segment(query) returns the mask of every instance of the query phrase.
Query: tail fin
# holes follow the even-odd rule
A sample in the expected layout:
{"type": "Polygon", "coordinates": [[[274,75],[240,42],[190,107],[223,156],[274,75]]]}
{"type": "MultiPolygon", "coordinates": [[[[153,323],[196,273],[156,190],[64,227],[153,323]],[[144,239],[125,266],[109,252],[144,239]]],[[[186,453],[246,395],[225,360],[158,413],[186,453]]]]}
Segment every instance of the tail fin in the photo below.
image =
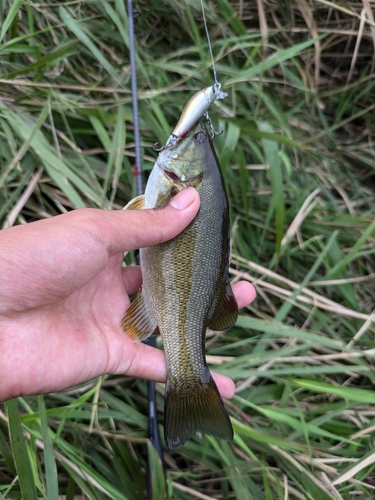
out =
{"type": "Polygon", "coordinates": [[[165,407],[164,430],[165,440],[169,449],[173,449],[181,446],[192,436],[197,432],[207,434],[220,439],[229,440],[233,440],[233,430],[230,421],[230,419],[216,385],[207,367],[207,381],[198,380],[192,384],[171,384],[167,381],[165,392],[165,407]]]}

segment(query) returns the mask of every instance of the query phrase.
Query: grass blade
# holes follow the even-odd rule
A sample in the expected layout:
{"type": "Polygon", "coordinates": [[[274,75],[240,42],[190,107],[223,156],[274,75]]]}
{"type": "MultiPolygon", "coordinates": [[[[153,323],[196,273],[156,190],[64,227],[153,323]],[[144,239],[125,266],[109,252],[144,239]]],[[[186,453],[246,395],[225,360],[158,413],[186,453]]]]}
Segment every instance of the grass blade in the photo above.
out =
{"type": "MultiPolygon", "coordinates": [[[[281,167],[277,143],[269,140],[263,139],[262,142],[264,147],[267,163],[269,167],[269,172],[272,188],[272,201],[270,207],[275,215],[276,243],[276,251],[277,261],[280,258],[281,242],[284,232],[284,214],[285,212],[283,196],[283,181],[281,167]]],[[[260,131],[272,134],[273,132],[272,127],[267,123],[261,121],[258,125],[260,131]]]]}
{"type": "Polygon", "coordinates": [[[36,488],[27,445],[24,435],[18,407],[17,399],[13,399],[5,403],[7,409],[9,430],[12,449],[23,499],[26,500],[37,500],[38,497],[36,488]]]}
{"type": "Polygon", "coordinates": [[[44,400],[44,396],[39,396],[38,399],[39,405],[39,409],[42,433],[44,445],[44,453],[45,473],[47,489],[47,496],[48,500],[58,500],[58,481],[56,464],[53,450],[53,446],[50,434],[47,420],[45,404],[44,400]]]}
{"type": "Polygon", "coordinates": [[[118,74],[114,68],[103,55],[90,38],[83,30],[80,25],[72,16],[68,10],[61,5],[59,8],[60,17],[65,24],[72,32],[88,49],[91,53],[98,61],[108,72],[116,82],[122,85],[122,78],[118,74]]]}
{"type": "Polygon", "coordinates": [[[8,14],[2,25],[2,27],[0,33],[0,43],[1,43],[6,33],[12,24],[18,13],[24,1],[20,0],[15,0],[12,2],[7,3],[10,5],[10,6],[8,14]]]}
{"type": "Polygon", "coordinates": [[[166,497],[166,482],[164,473],[163,466],[156,450],[151,441],[147,441],[148,465],[148,473],[150,476],[152,491],[154,500],[164,500],[166,497]]]}
{"type": "Polygon", "coordinates": [[[226,81],[226,85],[248,81],[257,75],[260,75],[277,65],[290,59],[298,55],[306,49],[310,47],[323,38],[323,35],[314,39],[310,39],[304,42],[295,45],[285,50],[275,52],[267,59],[263,62],[257,64],[248,69],[241,71],[234,77],[226,81]]]}

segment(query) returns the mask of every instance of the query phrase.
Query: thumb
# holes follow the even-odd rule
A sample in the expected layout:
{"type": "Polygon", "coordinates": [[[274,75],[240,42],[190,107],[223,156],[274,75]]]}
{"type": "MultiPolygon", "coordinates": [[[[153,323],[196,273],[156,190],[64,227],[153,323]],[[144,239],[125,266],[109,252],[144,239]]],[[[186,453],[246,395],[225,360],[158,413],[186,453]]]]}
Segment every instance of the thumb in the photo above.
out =
{"type": "Polygon", "coordinates": [[[176,195],[167,206],[162,208],[138,210],[131,210],[106,212],[106,241],[109,254],[113,254],[154,245],[171,239],[181,232],[193,219],[197,213],[200,205],[200,200],[198,192],[194,188],[190,187],[183,190],[176,195]]]}

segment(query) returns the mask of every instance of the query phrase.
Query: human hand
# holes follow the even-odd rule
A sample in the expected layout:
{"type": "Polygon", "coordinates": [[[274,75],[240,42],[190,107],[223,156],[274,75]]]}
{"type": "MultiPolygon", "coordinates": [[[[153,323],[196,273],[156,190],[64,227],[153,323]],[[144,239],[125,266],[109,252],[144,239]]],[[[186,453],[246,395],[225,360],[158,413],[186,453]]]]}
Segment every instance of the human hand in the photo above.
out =
{"type": "MultiPolygon", "coordinates": [[[[122,267],[124,251],[157,244],[174,237],[191,222],[199,209],[199,195],[192,187],[180,192],[164,209],[131,211],[105,211],[94,209],[81,209],[48,219],[3,230],[0,235],[0,401],[14,397],[58,391],[104,374],[125,374],[157,381],[166,381],[166,363],[163,351],[139,342],[133,342],[124,334],[120,326],[121,317],[130,304],[129,296],[137,292],[142,280],[139,266],[122,267]]],[[[240,308],[255,299],[255,289],[248,282],[238,282],[232,287],[240,308]]],[[[235,385],[228,377],[213,374],[223,397],[232,397],[235,385]]]]}

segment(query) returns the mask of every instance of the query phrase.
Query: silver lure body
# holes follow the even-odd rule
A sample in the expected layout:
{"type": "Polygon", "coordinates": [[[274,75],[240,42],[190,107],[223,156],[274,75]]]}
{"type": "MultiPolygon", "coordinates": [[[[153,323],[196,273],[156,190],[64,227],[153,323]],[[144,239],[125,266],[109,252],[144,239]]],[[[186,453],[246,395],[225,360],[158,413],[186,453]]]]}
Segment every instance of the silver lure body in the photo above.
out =
{"type": "Polygon", "coordinates": [[[215,85],[202,89],[191,97],[186,104],[176,125],[172,131],[170,136],[165,146],[167,148],[175,145],[179,138],[183,137],[205,114],[209,108],[216,100],[223,99],[228,95],[227,93],[220,91],[220,84],[215,84],[215,85]]]}

